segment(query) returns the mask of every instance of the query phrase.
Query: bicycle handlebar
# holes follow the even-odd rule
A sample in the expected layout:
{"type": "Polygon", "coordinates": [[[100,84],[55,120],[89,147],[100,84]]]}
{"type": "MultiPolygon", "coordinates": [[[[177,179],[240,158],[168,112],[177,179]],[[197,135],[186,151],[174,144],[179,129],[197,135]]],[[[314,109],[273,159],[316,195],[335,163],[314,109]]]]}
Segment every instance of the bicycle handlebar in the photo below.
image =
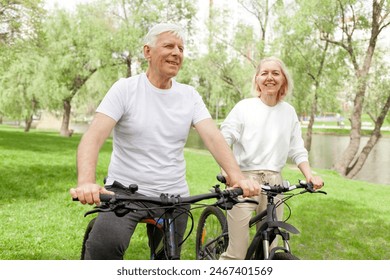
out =
{"type": "MultiPolygon", "coordinates": [[[[267,184],[261,186],[262,190],[268,192],[279,194],[301,188],[305,189],[304,192],[317,193],[327,194],[326,192],[319,190],[314,189],[313,183],[309,183],[303,180],[299,180],[299,183],[295,185],[289,185],[291,184],[287,181],[283,181],[282,185],[277,185],[271,186],[267,184]]],[[[226,184],[226,179],[222,174],[218,174],[217,177],[218,181],[224,184],[226,184]]]]}
{"type": "Polygon", "coordinates": [[[100,194],[100,200],[103,202],[121,201],[134,202],[147,202],[156,204],[162,206],[171,206],[179,204],[190,204],[198,202],[204,200],[214,198],[234,198],[238,196],[243,194],[242,188],[234,188],[217,192],[213,192],[205,194],[201,194],[187,197],[182,197],[179,195],[174,195],[170,196],[167,194],[161,194],[160,197],[150,197],[136,196],[116,194],[112,195],[104,194],[100,194]]]}
{"type": "Polygon", "coordinates": [[[262,188],[265,191],[267,191],[279,194],[294,190],[295,189],[304,189],[303,193],[304,192],[317,193],[327,194],[325,191],[319,190],[314,189],[313,183],[309,183],[303,180],[299,180],[299,183],[295,185],[289,185],[291,184],[287,181],[283,181],[283,184],[281,185],[269,186],[271,185],[263,185],[262,188]]]}
{"type": "MultiPolygon", "coordinates": [[[[173,207],[185,204],[193,204],[200,201],[215,198],[219,199],[214,205],[226,210],[231,209],[236,204],[242,202],[254,203],[258,204],[257,200],[238,200],[237,197],[243,194],[243,190],[240,188],[231,188],[223,190],[220,190],[219,185],[214,185],[214,192],[186,197],[182,197],[178,195],[161,194],[160,197],[152,197],[132,195],[138,190],[138,186],[134,184],[127,188],[117,181],[113,181],[113,186],[125,189],[129,189],[130,194],[116,194],[112,195],[108,194],[99,194],[100,201],[107,205],[102,207],[98,206],[96,207],[100,209],[105,208],[105,211],[114,211],[119,207],[124,207],[128,209],[132,209],[127,205],[132,202],[146,202],[155,204],[162,207],[173,207]]],[[[321,193],[326,194],[326,192],[314,189],[312,184],[304,181],[301,179],[297,185],[290,185],[288,181],[284,181],[282,185],[277,185],[273,186],[267,185],[262,185],[261,189],[269,195],[274,195],[284,193],[296,189],[302,188],[304,189],[301,193],[309,192],[312,193],[321,193]]],[[[226,179],[220,174],[216,177],[220,182],[226,184],[226,179]]],[[[86,213],[86,215],[93,213],[100,210],[93,210],[86,213]]],[[[77,197],[72,200],[78,201],[77,197]]]]}
{"type": "MultiPolygon", "coordinates": [[[[204,200],[214,198],[233,199],[243,194],[243,190],[240,188],[232,188],[220,191],[218,184],[213,192],[186,197],[182,197],[178,195],[161,194],[160,197],[133,196],[130,194],[126,195],[120,194],[99,194],[100,202],[106,202],[111,203],[123,201],[124,202],[147,202],[156,204],[160,206],[172,206],[180,204],[192,204],[204,200]]],[[[120,183],[114,180],[113,185],[114,186],[122,188],[127,188],[120,183]]],[[[132,191],[134,194],[137,189],[137,185],[131,185],[130,188],[135,188],[135,191],[132,191]]],[[[73,201],[78,201],[78,198],[73,198],[73,201]]]]}

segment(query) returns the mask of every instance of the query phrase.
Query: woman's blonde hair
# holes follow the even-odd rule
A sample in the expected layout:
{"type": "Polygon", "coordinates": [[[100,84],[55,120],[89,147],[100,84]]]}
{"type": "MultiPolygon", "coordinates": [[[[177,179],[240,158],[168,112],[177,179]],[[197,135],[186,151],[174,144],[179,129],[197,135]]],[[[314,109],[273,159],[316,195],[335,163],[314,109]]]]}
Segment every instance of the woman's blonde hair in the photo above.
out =
{"type": "Polygon", "coordinates": [[[255,96],[259,97],[261,96],[261,92],[259,87],[256,81],[256,78],[260,71],[263,64],[266,62],[272,61],[277,63],[280,67],[283,75],[285,79],[285,82],[278,93],[277,98],[278,102],[283,99],[286,95],[291,93],[293,89],[293,81],[289,72],[283,61],[276,57],[268,57],[263,59],[259,62],[259,63],[256,69],[256,72],[253,78],[252,83],[252,94],[255,96]]]}

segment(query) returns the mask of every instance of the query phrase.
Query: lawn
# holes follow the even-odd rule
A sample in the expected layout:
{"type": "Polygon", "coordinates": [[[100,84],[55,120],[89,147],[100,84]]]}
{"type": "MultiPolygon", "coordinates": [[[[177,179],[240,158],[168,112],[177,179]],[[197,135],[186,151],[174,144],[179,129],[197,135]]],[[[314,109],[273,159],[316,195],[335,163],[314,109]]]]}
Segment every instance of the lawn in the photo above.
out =
{"type": "MultiPolygon", "coordinates": [[[[79,258],[81,242],[86,225],[91,218],[84,218],[82,214],[93,207],[72,201],[68,193],[69,188],[76,184],[76,151],[81,135],[75,135],[70,138],[62,138],[57,133],[33,131],[25,133],[21,130],[0,125],[0,173],[1,177],[0,220],[0,260],[74,260],[79,258]]],[[[292,213],[289,221],[300,230],[301,234],[292,237],[291,245],[296,255],[303,259],[312,260],[351,260],[390,259],[389,243],[390,221],[390,187],[388,186],[350,180],[341,177],[332,170],[314,170],[323,177],[326,183],[325,189],[329,195],[302,195],[288,201],[292,213]]],[[[218,168],[213,159],[206,151],[186,149],[185,154],[187,162],[187,178],[192,194],[207,192],[216,182],[215,178],[218,168]]],[[[147,241],[145,237],[145,226],[141,224],[132,239],[126,258],[131,259],[148,259],[147,241]]],[[[111,149],[111,141],[107,141],[100,153],[97,178],[105,177],[111,149]]],[[[182,256],[185,259],[194,259],[194,245],[195,231],[184,244],[182,256]]],[[[294,166],[287,166],[284,170],[284,177],[294,183],[301,177],[294,166]]],[[[200,211],[196,210],[193,215],[196,224],[200,211]]]]}

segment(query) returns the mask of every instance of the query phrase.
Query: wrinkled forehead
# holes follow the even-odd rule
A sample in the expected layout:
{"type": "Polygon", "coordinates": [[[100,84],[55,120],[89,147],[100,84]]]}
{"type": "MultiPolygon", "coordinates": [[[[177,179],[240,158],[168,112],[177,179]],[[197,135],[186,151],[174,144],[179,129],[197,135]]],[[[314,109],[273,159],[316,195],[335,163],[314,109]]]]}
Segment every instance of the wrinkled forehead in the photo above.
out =
{"type": "Polygon", "coordinates": [[[158,35],[157,34],[156,42],[160,42],[158,43],[165,42],[173,42],[177,44],[184,45],[184,41],[182,37],[178,34],[174,32],[170,31],[166,31],[168,32],[164,32],[158,35]]]}

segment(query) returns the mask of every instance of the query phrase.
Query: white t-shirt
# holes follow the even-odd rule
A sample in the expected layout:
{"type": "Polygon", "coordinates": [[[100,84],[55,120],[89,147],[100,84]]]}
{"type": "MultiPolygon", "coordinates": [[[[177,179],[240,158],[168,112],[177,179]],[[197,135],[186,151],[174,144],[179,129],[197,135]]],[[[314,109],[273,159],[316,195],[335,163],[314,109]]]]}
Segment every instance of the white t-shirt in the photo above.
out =
{"type": "Polygon", "coordinates": [[[283,101],[272,107],[268,106],[262,102],[260,98],[249,98],[240,101],[231,111],[221,126],[221,132],[228,143],[233,146],[233,152],[238,162],[241,169],[245,171],[252,170],[268,170],[281,172],[289,156],[297,165],[304,161],[308,161],[308,152],[304,147],[304,143],[302,137],[300,124],[294,108],[289,104],[283,101]]]}
{"type": "Polygon", "coordinates": [[[104,114],[114,119],[117,123],[114,129],[113,142],[113,150],[108,171],[107,184],[111,184],[115,179],[126,186],[136,183],[139,187],[139,193],[146,195],[158,196],[162,193],[177,194],[184,196],[189,195],[188,186],[186,180],[186,167],[183,151],[191,126],[202,120],[211,117],[199,93],[192,87],[172,80],[172,87],[166,90],[158,89],[151,84],[145,73],[117,81],[108,92],[98,107],[96,111],[104,114]]]}

